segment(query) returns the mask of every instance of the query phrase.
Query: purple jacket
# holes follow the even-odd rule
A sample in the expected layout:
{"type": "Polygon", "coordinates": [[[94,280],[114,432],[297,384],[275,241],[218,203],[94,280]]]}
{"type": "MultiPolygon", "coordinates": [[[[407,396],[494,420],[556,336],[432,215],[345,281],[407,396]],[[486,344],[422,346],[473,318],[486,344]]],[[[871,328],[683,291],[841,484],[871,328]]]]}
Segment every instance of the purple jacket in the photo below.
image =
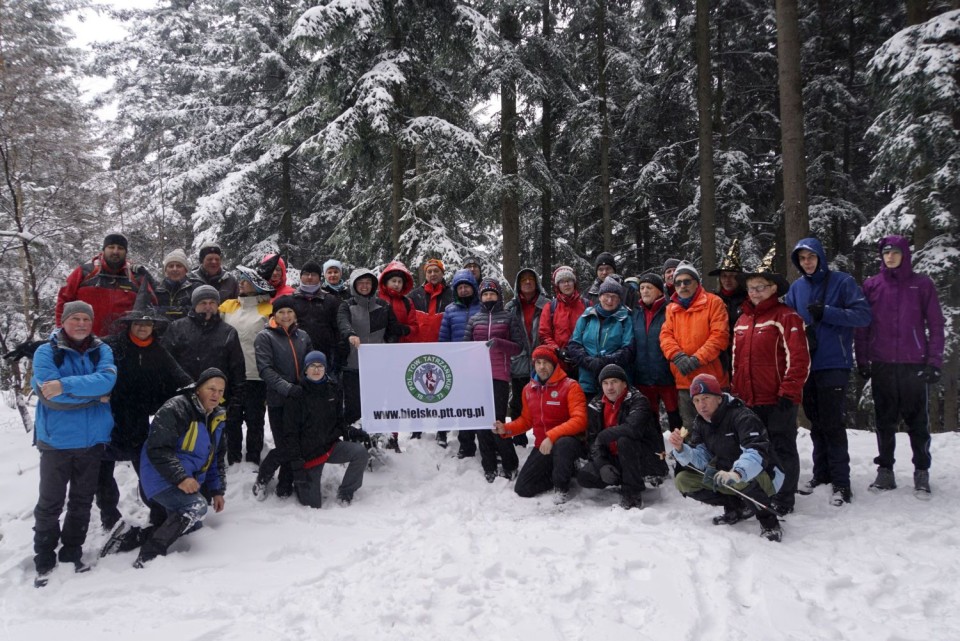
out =
{"type": "Polygon", "coordinates": [[[855,329],[855,345],[857,364],[862,365],[873,362],[929,365],[938,368],[942,367],[944,347],[944,318],[934,283],[927,275],[913,273],[909,241],[899,236],[888,236],[879,241],[879,248],[892,244],[902,249],[903,257],[900,267],[889,269],[881,262],[881,270],[879,274],[869,278],[863,283],[863,292],[872,309],[872,321],[869,326],[855,329]]]}
{"type": "Polygon", "coordinates": [[[503,302],[497,301],[488,311],[485,304],[481,304],[481,310],[469,319],[464,336],[464,341],[494,341],[489,350],[492,368],[493,380],[509,381],[511,377],[511,357],[520,353],[524,344],[524,331],[516,315],[504,310],[503,302]]]}

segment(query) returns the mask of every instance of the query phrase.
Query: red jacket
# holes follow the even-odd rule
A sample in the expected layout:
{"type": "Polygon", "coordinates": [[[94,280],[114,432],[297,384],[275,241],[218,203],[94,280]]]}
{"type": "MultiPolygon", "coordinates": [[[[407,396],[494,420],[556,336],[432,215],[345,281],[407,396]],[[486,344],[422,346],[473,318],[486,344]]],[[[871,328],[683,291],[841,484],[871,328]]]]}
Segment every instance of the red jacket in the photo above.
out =
{"type": "Polygon", "coordinates": [[[403,263],[399,261],[392,261],[382,270],[377,291],[379,298],[390,304],[399,322],[409,327],[411,332],[400,339],[400,343],[410,343],[419,342],[419,315],[408,295],[412,291],[414,284],[412,275],[403,263]],[[385,276],[391,272],[401,272],[404,283],[399,293],[387,287],[385,276]]]}
{"type": "Polygon", "coordinates": [[[810,359],[803,321],[796,312],[775,297],[771,297],[755,306],[748,300],[741,304],[741,313],[734,328],[732,392],[749,407],[776,405],[779,397],[786,397],[796,404],[801,404],[802,390],[810,369],[810,359]]]}
{"type": "Polygon", "coordinates": [[[577,321],[586,309],[587,305],[577,290],[570,297],[559,295],[546,304],[541,313],[538,332],[540,344],[556,349],[565,349],[574,331],[577,321]]]}
{"type": "Polygon", "coordinates": [[[562,436],[576,436],[584,433],[587,426],[587,413],[586,398],[579,384],[567,376],[561,367],[557,367],[551,377],[545,384],[534,378],[523,388],[522,416],[504,425],[507,433],[502,436],[508,438],[523,433],[532,428],[534,432],[535,447],[539,447],[543,440],[548,436],[554,443],[562,436]]]}
{"type": "MultiPolygon", "coordinates": [[[[140,282],[134,275],[130,263],[126,262],[116,271],[109,270],[100,253],[89,262],[77,267],[68,277],[65,284],[59,291],[55,311],[56,326],[60,327],[63,308],[66,303],[78,300],[83,301],[91,305],[94,311],[93,332],[95,336],[107,336],[114,322],[133,308],[140,282]]],[[[156,304],[156,298],[151,299],[156,304]]]]}

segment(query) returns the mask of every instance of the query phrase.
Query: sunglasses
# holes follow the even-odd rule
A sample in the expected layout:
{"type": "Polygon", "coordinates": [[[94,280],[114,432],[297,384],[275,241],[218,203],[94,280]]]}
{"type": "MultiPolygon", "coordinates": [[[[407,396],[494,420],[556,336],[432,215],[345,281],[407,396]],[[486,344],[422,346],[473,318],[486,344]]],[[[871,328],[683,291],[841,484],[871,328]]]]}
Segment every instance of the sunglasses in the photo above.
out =
{"type": "Polygon", "coordinates": [[[696,282],[695,279],[685,279],[675,280],[674,283],[676,287],[686,287],[691,285],[696,282]]]}

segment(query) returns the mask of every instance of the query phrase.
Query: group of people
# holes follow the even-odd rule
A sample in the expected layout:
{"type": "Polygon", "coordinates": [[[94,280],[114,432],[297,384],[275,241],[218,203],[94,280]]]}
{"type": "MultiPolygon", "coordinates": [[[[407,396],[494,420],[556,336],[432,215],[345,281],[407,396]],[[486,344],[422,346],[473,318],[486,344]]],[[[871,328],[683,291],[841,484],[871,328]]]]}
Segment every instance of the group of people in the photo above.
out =
{"type": "MultiPolygon", "coordinates": [[[[278,468],[276,495],[321,507],[320,477],[325,462],[348,464],[336,496],[348,506],[362,482],[373,438],[359,426],[361,399],[358,347],[371,343],[484,341],[489,349],[495,404],[494,429],[458,432],[458,458],[480,457],[485,480],[514,479],[517,495],[528,497],[553,490],[555,503],[567,502],[574,478],[581,487],[618,487],[624,509],[642,507],[642,490],[669,477],[669,460],[681,494],[725,509],[713,522],[727,525],[756,515],[768,540],[781,540],[779,517],[792,511],[796,494],[829,484],[834,505],[852,501],[844,414],[851,369],[873,380],[878,444],[876,491],[894,490],[894,437],[901,419],[909,426],[916,493],[929,496],[930,441],[925,387],[939,378],[944,346],[944,321],[932,280],[912,271],[909,241],[894,235],[880,241],[881,270],[861,288],[850,275],[831,269],[817,239],[801,239],[790,256],[802,276],[791,284],[773,269],[773,250],[751,269],[742,268],[736,240],[715,272],[721,287],[710,293],[692,261],[669,258],[662,268],[624,279],[613,255],[603,252],[594,259],[595,278],[582,293],[574,269],[561,264],[551,276],[552,298],[534,269],[520,269],[509,302],[498,279],[483,277],[481,259],[469,256],[448,282],[442,259],[426,260],[420,286],[404,263],[392,261],[379,274],[356,267],[346,281],[341,261],[303,263],[296,288],[287,283],[287,265],[278,254],[269,254],[258,264],[224,271],[220,246],[204,245],[192,272],[182,249],[166,255],[160,282],[127,260],[128,239],[116,232],[105,237],[102,252],[70,274],[57,299],[55,331],[35,351],[33,387],[38,397],[36,443],[42,455],[34,543],[38,585],[43,585],[59,559],[84,572],[82,548],[95,498],[103,527],[113,531],[103,554],[138,549],[137,568],[164,553],[177,538],[201,526],[208,507],[224,509],[225,467],[244,460],[260,466],[252,492],[262,501],[278,468]],[[114,466],[131,460],[150,514],[149,526],[133,528],[121,519],[114,466]],[[796,439],[799,406],[811,424],[814,475],[801,490],[796,439]],[[275,447],[263,459],[265,415],[269,417],[275,447]],[[525,446],[532,430],[533,447],[521,470],[516,446],[525,446]],[[671,453],[665,452],[661,413],[665,416],[671,453]],[[59,522],[69,487],[69,502],[62,529],[59,522]]],[[[447,447],[447,433],[438,432],[436,444],[447,447]]],[[[397,433],[386,444],[399,453],[397,433]]]]}

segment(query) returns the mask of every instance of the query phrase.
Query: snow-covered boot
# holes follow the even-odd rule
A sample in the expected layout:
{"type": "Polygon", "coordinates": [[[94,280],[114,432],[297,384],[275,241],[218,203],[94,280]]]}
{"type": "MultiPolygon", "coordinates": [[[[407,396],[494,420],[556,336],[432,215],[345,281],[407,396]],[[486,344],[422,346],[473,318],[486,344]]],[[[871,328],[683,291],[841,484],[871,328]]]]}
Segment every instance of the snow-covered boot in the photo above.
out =
{"type": "Polygon", "coordinates": [[[916,470],[914,473],[914,493],[916,497],[922,500],[927,500],[931,498],[931,490],[929,482],[929,470],[916,470]]]}
{"type": "Polygon", "coordinates": [[[879,492],[893,490],[897,487],[893,470],[889,468],[879,467],[875,481],[869,486],[869,489],[874,492],[879,492]]]}

